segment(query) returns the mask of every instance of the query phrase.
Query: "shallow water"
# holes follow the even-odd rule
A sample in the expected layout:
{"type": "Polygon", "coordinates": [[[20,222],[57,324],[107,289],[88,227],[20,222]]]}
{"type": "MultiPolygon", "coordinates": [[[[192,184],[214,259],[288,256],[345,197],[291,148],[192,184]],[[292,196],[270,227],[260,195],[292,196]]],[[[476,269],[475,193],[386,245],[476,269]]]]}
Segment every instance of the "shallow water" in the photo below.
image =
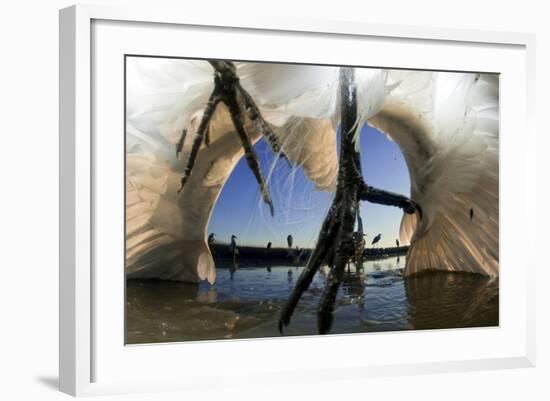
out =
{"type": "MultiPolygon", "coordinates": [[[[197,285],[161,281],[129,280],[127,284],[127,344],[239,338],[276,337],[280,335],[277,326],[280,311],[289,295],[303,267],[266,266],[262,267],[241,267],[236,270],[218,267],[215,286],[204,283],[197,285]]],[[[405,279],[402,274],[405,257],[367,262],[359,271],[353,265],[346,274],[338,294],[331,333],[347,333],[468,327],[497,326],[499,313],[498,304],[499,293],[498,280],[467,274],[436,273],[405,279]]],[[[325,275],[320,271],[315,277],[309,289],[303,296],[284,335],[317,335],[316,310],[324,285],[325,275]]]]}

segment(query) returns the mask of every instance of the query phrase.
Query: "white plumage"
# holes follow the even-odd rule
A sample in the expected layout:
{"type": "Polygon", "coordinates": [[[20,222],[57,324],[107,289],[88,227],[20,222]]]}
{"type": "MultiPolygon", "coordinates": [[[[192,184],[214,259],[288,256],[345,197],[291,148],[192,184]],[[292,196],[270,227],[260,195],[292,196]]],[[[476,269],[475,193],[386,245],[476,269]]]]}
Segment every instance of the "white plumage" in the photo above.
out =
{"type": "Polygon", "coordinates": [[[403,244],[410,244],[406,267],[406,275],[426,270],[467,271],[492,276],[498,275],[498,81],[496,77],[488,75],[432,73],[432,79],[403,97],[398,93],[388,96],[384,109],[370,122],[398,143],[405,156],[411,179],[411,197],[423,206],[424,217],[419,223],[416,215],[404,215],[401,226],[400,238],[403,244]],[[470,219],[470,209],[475,211],[475,219],[470,219]],[[438,89],[446,87],[452,88],[446,93],[438,89]]]}
{"type": "MultiPolygon", "coordinates": [[[[369,123],[384,132],[399,145],[405,157],[411,178],[411,197],[422,206],[425,215],[419,223],[415,215],[405,215],[401,225],[401,243],[410,245],[405,274],[413,274],[425,270],[471,271],[487,275],[498,275],[498,79],[490,75],[357,69],[358,124],[369,123]],[[470,209],[475,210],[475,217],[470,220],[470,209]]],[[[127,214],[127,275],[131,277],[154,277],[187,281],[215,280],[215,268],[206,241],[206,231],[211,213],[221,189],[243,152],[225,107],[219,105],[210,126],[211,146],[201,148],[192,174],[182,193],[176,195],[179,181],[193,136],[212,88],[212,69],[207,62],[200,61],[129,58],[127,64],[127,214]],[[175,147],[183,129],[189,130],[180,160],[176,159],[175,147]]],[[[306,176],[314,182],[318,189],[334,190],[337,174],[336,128],[339,121],[338,98],[338,68],[300,65],[236,63],[242,85],[253,96],[266,120],[272,125],[287,157],[303,168],[306,176]]],[[[260,136],[249,122],[247,129],[254,143],[260,136]]]]}

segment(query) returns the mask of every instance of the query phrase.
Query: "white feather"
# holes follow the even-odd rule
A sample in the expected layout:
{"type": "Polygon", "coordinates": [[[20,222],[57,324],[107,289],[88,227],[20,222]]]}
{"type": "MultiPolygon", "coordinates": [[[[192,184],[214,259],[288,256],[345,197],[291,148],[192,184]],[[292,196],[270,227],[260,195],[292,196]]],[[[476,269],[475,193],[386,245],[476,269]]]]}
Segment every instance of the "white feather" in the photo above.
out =
{"type": "Polygon", "coordinates": [[[433,73],[430,80],[425,81],[424,86],[407,93],[408,81],[414,76],[404,77],[397,93],[387,101],[383,110],[369,122],[387,133],[399,144],[405,156],[411,179],[411,197],[423,207],[423,218],[419,222],[418,215],[403,215],[400,235],[401,243],[410,245],[407,259],[406,274],[413,274],[428,270],[465,271],[493,276],[498,274],[498,98],[497,81],[489,75],[433,73]],[[475,217],[469,219],[471,208],[475,217]]]}
{"type": "MultiPolygon", "coordinates": [[[[196,282],[205,279],[213,283],[215,279],[215,268],[211,254],[206,242],[207,229],[211,213],[222,188],[243,153],[241,145],[225,106],[219,105],[210,124],[210,147],[201,147],[191,176],[182,192],[178,195],[179,180],[206,102],[213,88],[213,70],[206,61],[171,60],[148,58],[129,58],[127,64],[127,179],[126,234],[127,254],[126,273],[128,277],[143,278],[156,278],[196,282]],[[184,128],[188,131],[183,149],[183,157],[176,159],[174,150],[184,128]]],[[[285,65],[236,63],[242,86],[252,94],[283,146],[283,150],[291,161],[299,165],[320,190],[335,188],[337,169],[336,143],[333,117],[336,104],[336,93],[337,69],[315,68],[311,70],[285,65]]],[[[249,120],[246,127],[253,143],[261,137],[249,120]]]]}

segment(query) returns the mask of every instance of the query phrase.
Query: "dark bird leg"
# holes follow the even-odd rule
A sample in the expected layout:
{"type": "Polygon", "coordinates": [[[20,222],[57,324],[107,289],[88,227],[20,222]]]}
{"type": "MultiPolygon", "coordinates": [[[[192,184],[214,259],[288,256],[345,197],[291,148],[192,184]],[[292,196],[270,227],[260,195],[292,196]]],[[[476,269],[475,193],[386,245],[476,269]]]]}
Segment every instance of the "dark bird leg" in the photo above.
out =
{"type": "Polygon", "coordinates": [[[203,114],[201,121],[194,138],[190,154],[185,167],[183,175],[181,179],[181,185],[178,191],[179,194],[184,186],[191,174],[198,152],[203,141],[205,132],[209,124],[210,119],[215,111],[217,105],[222,99],[219,91],[215,88],[208,101],[203,114]]]}
{"type": "Polygon", "coordinates": [[[261,189],[262,196],[265,203],[269,205],[270,210],[272,217],[274,214],[274,209],[270,195],[265,181],[261,172],[259,162],[256,153],[244,128],[241,110],[239,105],[234,97],[227,97],[226,102],[230,112],[232,121],[235,127],[244,148],[247,162],[250,168],[253,172],[258,183],[261,189]]]}
{"type": "Polygon", "coordinates": [[[360,188],[359,195],[360,200],[383,205],[399,207],[406,213],[411,214],[417,211],[422,219],[422,210],[419,204],[404,196],[369,186],[364,183],[360,188]]]}
{"type": "Polygon", "coordinates": [[[353,235],[355,221],[357,217],[360,199],[381,204],[400,207],[407,213],[422,212],[420,206],[406,197],[370,187],[363,180],[359,153],[355,151],[354,139],[356,130],[362,128],[357,126],[357,96],[353,68],[341,68],[340,78],[341,126],[340,153],[338,179],[335,197],[323,225],[316,245],[308,262],[282,312],[279,322],[279,329],[282,333],[283,326],[287,326],[300,298],[309,286],[315,274],[323,263],[331,267],[317,312],[318,324],[318,330],[320,334],[329,333],[332,324],[334,307],[338,290],[344,274],[347,261],[353,256],[355,250],[353,235]]]}
{"type": "Polygon", "coordinates": [[[353,68],[342,68],[340,75],[341,128],[341,151],[339,163],[340,164],[337,188],[342,194],[339,209],[339,215],[340,225],[338,231],[333,265],[328,275],[326,285],[317,310],[318,322],[318,330],[320,334],[328,333],[332,325],[334,307],[337,293],[344,274],[347,261],[353,256],[354,248],[353,233],[359,207],[357,194],[362,177],[359,154],[355,150],[354,138],[356,129],[361,129],[356,125],[357,115],[357,96],[353,68]]]}
{"type": "Polygon", "coordinates": [[[340,162],[336,192],[332,205],[324,222],[315,248],[291,295],[282,312],[279,324],[280,331],[289,324],[291,316],[302,294],[309,286],[315,274],[323,263],[328,264],[331,268],[327,278],[327,282],[318,309],[318,329],[321,334],[329,332],[332,322],[332,314],[337,292],[345,270],[346,263],[353,254],[353,231],[358,209],[358,185],[362,180],[360,171],[359,158],[355,152],[353,139],[356,130],[357,108],[356,86],[354,80],[354,72],[352,68],[342,68],[340,78],[340,97],[342,105],[341,128],[341,145],[340,162]]]}
{"type": "Polygon", "coordinates": [[[181,136],[176,146],[176,158],[179,159],[179,154],[182,152],[184,143],[186,136],[187,130],[183,128],[181,136]]]}
{"type": "Polygon", "coordinates": [[[279,329],[282,334],[283,327],[289,325],[291,317],[302,295],[308,288],[316,273],[324,262],[326,263],[333,251],[338,227],[340,223],[337,217],[337,206],[339,202],[340,195],[337,193],[330,209],[323,223],[317,242],[316,246],[312,252],[304,269],[298,279],[293,290],[282,311],[279,323],[279,329]]]}
{"type": "Polygon", "coordinates": [[[269,125],[262,116],[258,108],[250,94],[245,90],[239,82],[236,85],[237,92],[242,103],[245,111],[250,119],[256,126],[270,147],[273,152],[286,159],[286,156],[282,150],[282,147],[278,139],[269,125]]]}
{"type": "MultiPolygon", "coordinates": [[[[199,149],[204,141],[208,147],[210,142],[209,133],[210,121],[219,102],[223,102],[229,109],[232,121],[243,146],[248,165],[254,174],[260,187],[264,202],[268,204],[272,216],[274,212],[274,207],[265,181],[261,172],[257,156],[244,127],[244,118],[241,111],[244,107],[252,120],[264,128],[260,130],[263,135],[273,134],[250,96],[240,85],[234,64],[230,62],[220,61],[209,61],[215,71],[214,78],[214,89],[204,110],[200,125],[194,138],[190,155],[185,167],[181,182],[180,193],[191,174],[199,149]]],[[[177,146],[176,153],[177,157],[181,151],[185,137],[185,130],[177,146]]],[[[275,141],[275,136],[271,135],[271,142],[275,141]]]]}

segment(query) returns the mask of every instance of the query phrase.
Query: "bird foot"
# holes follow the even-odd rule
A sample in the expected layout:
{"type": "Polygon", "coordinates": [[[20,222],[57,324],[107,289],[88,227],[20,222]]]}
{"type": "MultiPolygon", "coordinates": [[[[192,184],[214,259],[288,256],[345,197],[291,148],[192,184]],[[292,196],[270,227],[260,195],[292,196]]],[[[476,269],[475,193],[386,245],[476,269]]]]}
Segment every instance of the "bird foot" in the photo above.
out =
{"type": "MultiPolygon", "coordinates": [[[[204,142],[208,147],[210,143],[209,132],[210,122],[219,103],[225,103],[230,113],[231,119],[245,152],[245,158],[259,185],[264,202],[269,206],[271,214],[274,215],[274,208],[266,182],[261,172],[258,158],[250,139],[245,129],[245,117],[249,118],[266,140],[274,152],[283,155],[277,137],[262,116],[258,107],[248,92],[241,86],[235,65],[231,62],[221,61],[209,61],[214,69],[214,88],[204,109],[202,118],[193,140],[190,154],[186,163],[178,192],[183,189],[192,172],[200,147],[204,142]]],[[[176,157],[181,153],[186,133],[184,129],[180,140],[176,146],[176,157]]]]}
{"type": "Polygon", "coordinates": [[[332,204],[322,226],[317,243],[282,312],[279,322],[279,331],[283,334],[283,328],[289,324],[292,315],[302,295],[309,287],[315,275],[323,264],[329,265],[330,269],[326,282],[325,288],[320,301],[317,312],[318,320],[318,330],[320,334],[328,333],[332,323],[332,314],[337,292],[344,273],[346,264],[353,255],[355,248],[353,238],[353,228],[355,217],[357,201],[353,199],[352,193],[343,186],[339,186],[332,204]]]}
{"type": "Polygon", "coordinates": [[[334,306],[338,289],[343,277],[347,263],[353,255],[355,249],[353,236],[355,222],[357,217],[359,185],[362,181],[358,155],[355,151],[354,137],[357,127],[355,123],[357,118],[356,89],[353,68],[342,68],[340,78],[340,94],[342,115],[341,120],[341,153],[336,192],[332,204],[324,221],[315,247],[305,267],[297,281],[292,293],[282,311],[279,322],[279,329],[282,335],[283,328],[289,324],[292,315],[302,295],[309,287],[316,273],[324,263],[330,267],[323,293],[317,309],[318,330],[321,335],[329,332],[332,324],[334,306]]]}
{"type": "Polygon", "coordinates": [[[324,221],[315,247],[289,298],[282,311],[278,325],[280,333],[287,326],[302,295],[309,287],[315,275],[323,264],[329,265],[330,269],[322,296],[317,309],[318,330],[320,334],[328,333],[332,325],[334,307],[337,293],[345,272],[346,265],[356,252],[356,245],[354,241],[354,227],[359,211],[359,200],[402,208],[407,213],[418,212],[422,217],[422,209],[417,203],[403,196],[371,187],[364,182],[361,171],[359,152],[355,151],[354,139],[356,130],[361,128],[357,126],[357,99],[353,68],[341,68],[340,80],[341,118],[340,160],[336,193],[332,204],[324,221]]]}

